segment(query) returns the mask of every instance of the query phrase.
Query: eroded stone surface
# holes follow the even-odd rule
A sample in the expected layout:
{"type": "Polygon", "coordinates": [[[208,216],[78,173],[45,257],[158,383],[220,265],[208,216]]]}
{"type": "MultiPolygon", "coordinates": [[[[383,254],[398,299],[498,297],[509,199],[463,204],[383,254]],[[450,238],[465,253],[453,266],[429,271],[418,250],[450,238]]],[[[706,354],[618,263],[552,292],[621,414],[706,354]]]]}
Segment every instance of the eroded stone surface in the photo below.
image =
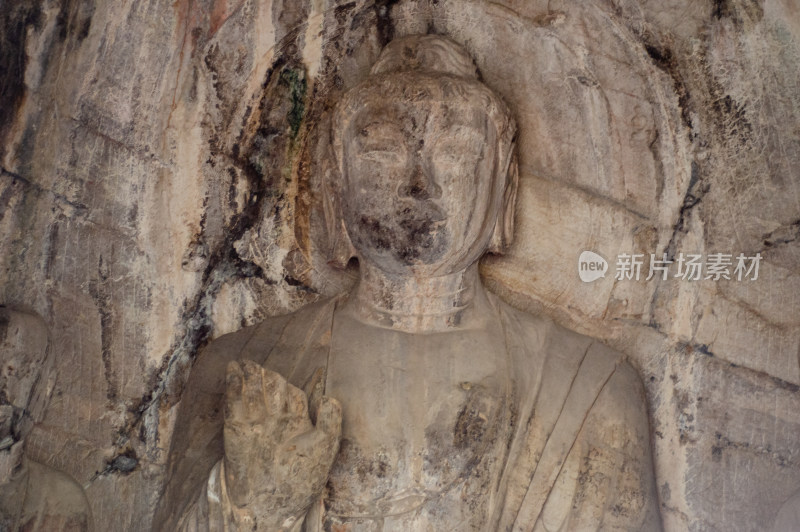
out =
{"type": "Polygon", "coordinates": [[[511,242],[518,181],[514,120],[505,103],[482,83],[470,55],[450,39],[432,34],[393,39],[384,49],[365,80],[343,94],[332,115],[333,171],[323,181],[330,257],[344,268],[353,257],[358,258],[359,283],[347,294],[218,338],[199,354],[182,399],[169,458],[167,487],[156,514],[155,528],[188,530],[430,530],[557,529],[660,530],[646,403],[640,378],[617,352],[542,319],[516,311],[484,291],[476,263],[485,252],[502,253],[511,242]],[[326,394],[308,406],[300,385],[326,394]],[[227,380],[221,381],[218,371],[227,360],[227,380]]]}
{"type": "MultiPolygon", "coordinates": [[[[125,2],[98,4],[77,1],[10,2],[2,15],[2,55],[4,95],[0,185],[0,301],[27,305],[45,318],[58,349],[59,384],[48,417],[29,437],[30,452],[87,484],[95,518],[106,529],[147,529],[174,420],[169,415],[196,349],[208,339],[348,287],[353,273],[330,270],[318,239],[322,225],[317,179],[324,174],[328,102],[364,75],[391,36],[443,31],[468,47],[490,87],[519,112],[520,192],[517,243],[503,260],[487,262],[483,270],[492,288],[521,308],[546,311],[571,328],[605,339],[634,360],[646,376],[655,441],[661,503],[677,509],[665,524],[670,529],[732,528],[761,529],[761,501],[743,496],[750,485],[729,476],[727,463],[703,459],[691,440],[682,446],[672,373],[689,363],[712,356],[795,385],[800,381],[797,359],[797,205],[798,13],[794,1],[656,2],[395,2],[125,2]],[[648,253],[761,253],[765,260],[759,282],[580,283],[574,271],[578,254],[589,247],[611,259],[621,250],[648,253]],[[690,505],[682,485],[698,471],[723,479],[722,506],[742,508],[736,520],[720,517],[711,504],[690,505]],[[680,363],[665,354],[677,349],[688,357],[680,363]],[[119,468],[123,456],[136,466],[119,468]]],[[[788,394],[785,412],[766,399],[750,407],[763,418],[796,420],[797,394],[788,394]]],[[[775,498],[785,501],[800,484],[796,467],[778,466],[787,476],[775,498]]],[[[708,397],[712,390],[699,381],[689,397],[708,397]]],[[[765,455],[756,455],[752,470],[773,468],[765,455]]],[[[721,364],[715,371],[732,380],[735,369],[721,364]]],[[[708,426],[723,422],[709,415],[708,426]]]]}

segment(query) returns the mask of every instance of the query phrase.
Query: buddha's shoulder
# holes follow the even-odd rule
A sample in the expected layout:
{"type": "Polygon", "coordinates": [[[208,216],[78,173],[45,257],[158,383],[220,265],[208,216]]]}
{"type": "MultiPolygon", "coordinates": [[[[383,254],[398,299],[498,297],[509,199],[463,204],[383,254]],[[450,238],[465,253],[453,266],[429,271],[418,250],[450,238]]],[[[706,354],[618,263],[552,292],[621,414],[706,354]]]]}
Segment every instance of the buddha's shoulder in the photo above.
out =
{"type": "Polygon", "coordinates": [[[549,385],[556,388],[565,387],[570,388],[576,383],[587,390],[594,389],[599,393],[598,400],[593,403],[591,410],[604,419],[618,419],[632,425],[646,425],[645,408],[645,390],[639,373],[622,353],[606,345],[599,340],[568,329],[554,322],[551,318],[522,311],[500,301],[497,306],[506,319],[507,336],[515,336],[509,341],[516,344],[518,354],[514,359],[520,374],[541,372],[542,378],[549,381],[549,385]]]}
{"type": "Polygon", "coordinates": [[[638,375],[622,353],[606,345],[599,340],[574,331],[558,324],[549,317],[544,315],[531,313],[513,307],[495,295],[494,302],[504,319],[507,334],[527,359],[542,357],[549,359],[551,365],[566,364],[577,367],[583,364],[614,367],[622,379],[629,380],[634,377],[638,381],[638,375]]]}
{"type": "Polygon", "coordinates": [[[257,323],[215,338],[206,346],[205,351],[239,351],[253,347],[260,349],[273,345],[283,337],[306,336],[312,330],[313,326],[333,311],[333,306],[337,298],[324,298],[304,306],[290,313],[280,315],[267,318],[257,323]]]}
{"type": "Polygon", "coordinates": [[[209,342],[198,354],[193,366],[191,376],[224,375],[228,362],[235,360],[249,359],[262,364],[278,344],[283,344],[290,352],[294,346],[298,348],[308,341],[320,324],[325,324],[326,318],[332,316],[334,305],[338,298],[323,298],[287,314],[271,317],[257,323],[218,337],[209,342]]]}

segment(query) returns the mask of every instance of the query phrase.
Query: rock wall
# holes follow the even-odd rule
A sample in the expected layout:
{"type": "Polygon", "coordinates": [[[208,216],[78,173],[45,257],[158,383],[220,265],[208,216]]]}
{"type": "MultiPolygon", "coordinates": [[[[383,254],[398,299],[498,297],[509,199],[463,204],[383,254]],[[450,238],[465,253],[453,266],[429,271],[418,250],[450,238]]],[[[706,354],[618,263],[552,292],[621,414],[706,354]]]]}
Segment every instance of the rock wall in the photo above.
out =
{"type": "Polygon", "coordinates": [[[549,314],[568,327],[600,338],[630,356],[647,385],[663,519],[668,530],[759,530],[768,526],[781,503],[800,487],[800,63],[800,8],[794,0],[662,0],[522,1],[144,0],[7,0],[0,14],[0,247],[0,303],[34,310],[49,324],[59,378],[47,414],[28,442],[28,454],[70,474],[85,486],[100,530],[147,530],[161,485],[175,406],[197,349],[214,337],[347,288],[355,273],[327,266],[318,183],[329,163],[327,144],[330,102],[364,76],[383,45],[396,35],[432,32],[447,34],[471,51],[487,84],[507,101],[519,123],[520,187],[515,245],[505,257],[487,257],[481,270],[490,286],[515,306],[549,314]],[[677,262],[681,254],[761,256],[758,279],[646,279],[651,253],[677,262]],[[610,263],[606,277],[587,284],[578,280],[578,257],[583,250],[596,251],[610,263]],[[643,254],[641,279],[614,279],[618,255],[643,254]]]}

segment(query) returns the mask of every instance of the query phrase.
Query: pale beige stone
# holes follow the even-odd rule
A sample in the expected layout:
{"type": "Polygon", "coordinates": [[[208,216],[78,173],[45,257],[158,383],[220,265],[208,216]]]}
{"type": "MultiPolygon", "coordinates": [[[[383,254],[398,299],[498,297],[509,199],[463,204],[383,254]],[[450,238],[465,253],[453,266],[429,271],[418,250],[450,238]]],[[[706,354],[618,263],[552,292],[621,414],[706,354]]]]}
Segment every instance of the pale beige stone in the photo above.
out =
{"type": "Polygon", "coordinates": [[[483,289],[476,262],[487,250],[500,253],[511,243],[518,176],[513,142],[516,125],[504,103],[480,82],[472,58],[448,38],[412,35],[389,43],[365,81],[346,93],[334,109],[332,146],[338,172],[327,179],[326,213],[331,256],[344,267],[352,256],[359,258],[359,281],[351,293],[219,338],[200,355],[182,399],[171,455],[167,488],[156,517],[156,528],[188,530],[473,530],[660,529],[644,393],[640,378],[617,352],[540,318],[516,311],[483,289]]]}
{"type": "MultiPolygon", "coordinates": [[[[97,524],[107,530],[149,530],[174,424],[174,407],[199,346],[218,335],[350,289],[355,271],[330,269],[316,204],[321,206],[318,159],[327,146],[329,101],[363,79],[388,39],[431,31],[450,36],[470,50],[488,85],[514,109],[518,123],[521,188],[518,204],[517,248],[485,270],[489,286],[516,307],[547,314],[569,328],[604,340],[629,357],[645,379],[665,526],[669,530],[761,530],[800,483],[800,467],[763,452],[739,468],[680,443],[685,418],[673,411],[688,400],[713,398],[725,405],[727,388],[700,381],[684,391],[675,384],[713,354],[715,378],[732,389],[740,370],[753,370],[754,390],[769,390],[774,378],[788,386],[800,371],[794,346],[798,327],[798,159],[800,15],[796,1],[483,0],[370,2],[299,0],[153,1],[36,0],[11,2],[2,11],[0,61],[5,67],[0,123],[0,301],[33,309],[44,319],[58,348],[58,382],[45,420],[30,432],[25,450],[32,459],[54,465],[85,485],[97,524]],[[589,198],[599,243],[657,245],[642,251],[762,253],[762,278],[756,283],[619,283],[614,292],[566,283],[587,236],[546,224],[589,198]],[[688,474],[713,479],[714,500],[686,490],[688,474]],[[518,249],[527,249],[569,269],[540,268],[518,249]],[[111,466],[117,457],[136,455],[136,468],[124,472],[111,466]],[[542,189],[561,198],[548,204],[537,200],[542,189]]],[[[740,445],[782,446],[774,432],[754,422],[747,410],[779,426],[800,407],[758,394],[759,401],[729,414],[754,430],[736,433],[740,445]]],[[[701,422],[732,440],[724,408],[701,422]]]]}

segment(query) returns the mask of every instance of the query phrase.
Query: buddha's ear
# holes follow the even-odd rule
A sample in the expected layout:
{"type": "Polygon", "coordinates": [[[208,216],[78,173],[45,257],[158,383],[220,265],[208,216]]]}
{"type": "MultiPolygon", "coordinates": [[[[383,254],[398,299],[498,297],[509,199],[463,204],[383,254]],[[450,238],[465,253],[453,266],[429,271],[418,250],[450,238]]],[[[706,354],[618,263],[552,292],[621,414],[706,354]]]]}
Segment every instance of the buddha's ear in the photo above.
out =
{"type": "Polygon", "coordinates": [[[337,150],[330,146],[327,166],[323,180],[323,192],[322,196],[325,225],[328,246],[327,251],[328,264],[341,269],[345,269],[351,259],[357,255],[345,227],[341,205],[341,173],[343,166],[340,160],[341,150],[337,150]]]}
{"type": "Polygon", "coordinates": [[[503,254],[511,243],[513,239],[516,199],[519,179],[518,174],[518,165],[515,147],[512,142],[505,167],[505,184],[502,201],[495,223],[495,226],[489,243],[488,252],[495,254],[503,254]]]}

